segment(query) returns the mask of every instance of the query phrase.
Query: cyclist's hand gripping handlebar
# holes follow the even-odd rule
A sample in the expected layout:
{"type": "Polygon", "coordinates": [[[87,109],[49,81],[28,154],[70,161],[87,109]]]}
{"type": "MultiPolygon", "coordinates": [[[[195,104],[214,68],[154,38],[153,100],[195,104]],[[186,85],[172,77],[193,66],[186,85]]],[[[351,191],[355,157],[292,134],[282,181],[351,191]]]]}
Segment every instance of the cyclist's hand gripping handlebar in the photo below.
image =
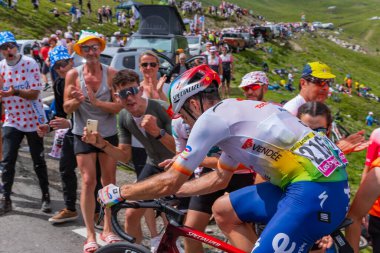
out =
{"type": "Polygon", "coordinates": [[[110,207],[124,200],[121,196],[120,189],[121,188],[117,186],[112,184],[110,184],[106,186],[98,191],[98,200],[101,205],[106,207],[110,207]]]}

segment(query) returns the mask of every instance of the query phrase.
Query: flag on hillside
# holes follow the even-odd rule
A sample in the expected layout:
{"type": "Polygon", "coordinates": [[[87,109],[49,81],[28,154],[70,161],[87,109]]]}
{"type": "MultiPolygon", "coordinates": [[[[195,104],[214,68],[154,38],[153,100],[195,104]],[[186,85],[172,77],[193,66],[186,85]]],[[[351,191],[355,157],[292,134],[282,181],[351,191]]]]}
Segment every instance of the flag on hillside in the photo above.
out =
{"type": "Polygon", "coordinates": [[[134,19],[137,20],[140,16],[140,14],[136,7],[133,5],[132,6],[132,11],[134,19]]]}

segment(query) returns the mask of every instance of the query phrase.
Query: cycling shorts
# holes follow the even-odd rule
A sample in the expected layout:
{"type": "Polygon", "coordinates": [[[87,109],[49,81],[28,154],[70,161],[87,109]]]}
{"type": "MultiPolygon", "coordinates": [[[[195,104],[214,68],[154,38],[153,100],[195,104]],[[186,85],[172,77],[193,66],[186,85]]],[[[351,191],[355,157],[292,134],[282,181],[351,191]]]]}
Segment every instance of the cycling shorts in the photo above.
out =
{"type": "Polygon", "coordinates": [[[349,187],[347,181],[319,183],[320,182],[301,181],[289,185],[283,190],[277,186],[273,185],[268,182],[247,187],[231,193],[229,197],[235,211],[240,220],[246,222],[259,222],[267,225],[260,237],[257,241],[252,252],[258,253],[265,252],[307,252],[309,248],[313,246],[314,242],[322,237],[331,233],[339,226],[344,219],[348,210],[349,198],[349,187]]]}
{"type": "MultiPolygon", "coordinates": [[[[192,196],[189,205],[188,209],[197,211],[207,213],[211,215],[212,213],[212,205],[219,197],[223,196],[225,192],[232,192],[245,187],[253,185],[255,177],[255,173],[246,173],[244,174],[234,174],[231,179],[228,186],[224,189],[209,194],[194,196],[192,196]]],[[[212,169],[204,168],[202,174],[208,174],[203,172],[208,172],[212,169]]]]}
{"type": "Polygon", "coordinates": [[[223,71],[222,80],[223,84],[225,81],[230,82],[231,78],[231,72],[229,71],[227,72],[223,71]]]}

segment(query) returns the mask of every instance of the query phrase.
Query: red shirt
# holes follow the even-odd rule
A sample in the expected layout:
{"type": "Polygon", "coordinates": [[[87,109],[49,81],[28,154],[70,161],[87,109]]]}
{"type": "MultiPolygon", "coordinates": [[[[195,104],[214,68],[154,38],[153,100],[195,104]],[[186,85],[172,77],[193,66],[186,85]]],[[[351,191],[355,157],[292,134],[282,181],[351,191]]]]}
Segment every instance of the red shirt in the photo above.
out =
{"type": "MultiPolygon", "coordinates": [[[[371,170],[376,167],[380,167],[380,128],[376,128],[372,133],[370,137],[370,144],[367,150],[366,160],[365,165],[370,167],[370,171],[371,170]]],[[[373,215],[374,216],[380,217],[380,196],[375,202],[369,212],[369,214],[373,215]]]]}
{"type": "Polygon", "coordinates": [[[48,53],[50,48],[49,46],[46,46],[42,47],[40,51],[42,56],[43,60],[46,60],[48,56],[48,53]]]}

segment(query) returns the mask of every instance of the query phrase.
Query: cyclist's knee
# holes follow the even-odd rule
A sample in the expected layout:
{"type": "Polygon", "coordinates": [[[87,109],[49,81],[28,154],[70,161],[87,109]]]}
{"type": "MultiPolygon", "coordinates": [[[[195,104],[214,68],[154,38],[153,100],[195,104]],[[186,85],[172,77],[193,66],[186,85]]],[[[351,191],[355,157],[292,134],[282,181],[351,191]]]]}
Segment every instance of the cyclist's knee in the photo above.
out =
{"type": "Polygon", "coordinates": [[[218,225],[221,229],[236,225],[242,223],[238,218],[234,210],[228,195],[225,195],[216,200],[212,208],[213,214],[216,221],[218,225]]]}

